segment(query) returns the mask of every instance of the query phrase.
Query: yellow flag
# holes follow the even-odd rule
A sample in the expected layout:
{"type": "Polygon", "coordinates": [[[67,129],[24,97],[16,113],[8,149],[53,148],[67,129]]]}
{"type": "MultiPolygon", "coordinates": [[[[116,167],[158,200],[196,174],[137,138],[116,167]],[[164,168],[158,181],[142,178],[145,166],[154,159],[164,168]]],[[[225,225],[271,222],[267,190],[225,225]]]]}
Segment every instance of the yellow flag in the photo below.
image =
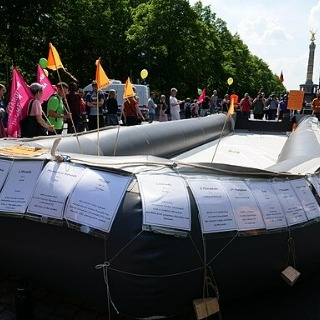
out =
{"type": "Polygon", "coordinates": [[[234,98],[231,98],[231,102],[229,107],[227,115],[230,116],[234,114],[234,98]]]}
{"type": "Polygon", "coordinates": [[[123,99],[126,99],[130,97],[133,97],[135,94],[134,90],[129,77],[128,78],[125,84],[124,90],[123,99]]]}
{"type": "Polygon", "coordinates": [[[64,69],[64,67],[60,59],[60,57],[56,49],[52,44],[53,43],[49,43],[49,50],[47,62],[47,68],[51,69],[52,70],[56,70],[60,68],[64,69]]]}
{"type": "Polygon", "coordinates": [[[101,64],[100,57],[97,61],[96,59],[96,80],[98,88],[99,91],[102,88],[106,87],[111,84],[111,83],[105,72],[102,67],[101,64]]]}

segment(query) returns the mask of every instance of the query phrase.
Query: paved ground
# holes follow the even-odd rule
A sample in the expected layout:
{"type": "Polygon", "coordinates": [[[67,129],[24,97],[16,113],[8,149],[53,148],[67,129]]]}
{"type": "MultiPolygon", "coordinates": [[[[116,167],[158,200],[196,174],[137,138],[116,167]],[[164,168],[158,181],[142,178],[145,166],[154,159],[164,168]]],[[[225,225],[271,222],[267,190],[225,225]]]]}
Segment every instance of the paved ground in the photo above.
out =
{"type": "MultiPolygon", "coordinates": [[[[36,284],[29,284],[28,288],[31,293],[34,313],[34,320],[102,320],[108,319],[107,311],[91,303],[86,302],[73,299],[73,298],[62,295],[39,286],[36,284]]],[[[16,320],[16,312],[15,301],[16,289],[19,283],[18,279],[16,277],[8,275],[0,275],[0,320],[16,320]]],[[[30,320],[27,318],[23,318],[20,320],[30,320]]]]}
{"type": "MultiPolygon", "coordinates": [[[[220,315],[211,316],[209,320],[288,320],[320,320],[320,274],[310,278],[304,278],[302,274],[293,287],[286,285],[280,290],[270,291],[229,302],[220,305],[221,311],[220,315]]],[[[61,295],[34,284],[29,285],[33,297],[34,313],[34,320],[99,320],[108,319],[108,313],[101,308],[87,302],[80,301],[61,295]]],[[[15,320],[16,318],[14,299],[18,281],[15,277],[6,275],[0,275],[0,320],[15,320]]],[[[195,320],[194,314],[190,314],[169,320],[195,320]]],[[[130,320],[123,317],[115,317],[119,320],[130,320]]],[[[28,320],[28,318],[18,319],[21,320],[28,320]]]]}

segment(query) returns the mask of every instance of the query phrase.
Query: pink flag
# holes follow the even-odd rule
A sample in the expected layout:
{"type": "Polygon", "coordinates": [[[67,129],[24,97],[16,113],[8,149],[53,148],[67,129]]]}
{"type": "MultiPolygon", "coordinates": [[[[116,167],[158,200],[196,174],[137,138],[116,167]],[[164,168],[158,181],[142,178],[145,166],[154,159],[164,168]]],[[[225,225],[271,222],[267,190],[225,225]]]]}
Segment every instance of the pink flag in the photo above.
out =
{"type": "Polygon", "coordinates": [[[11,84],[10,101],[8,107],[8,126],[7,131],[9,136],[16,138],[20,136],[20,123],[19,125],[20,120],[26,116],[27,114],[28,101],[32,98],[32,94],[28,86],[25,82],[23,78],[15,67],[13,70],[13,76],[11,84]]]}
{"type": "Polygon", "coordinates": [[[203,102],[203,101],[206,96],[206,89],[205,87],[202,91],[202,92],[197,101],[198,104],[199,102],[199,104],[203,102]]]}
{"type": "Polygon", "coordinates": [[[43,86],[43,92],[42,101],[48,100],[50,96],[54,93],[54,90],[51,83],[49,79],[40,65],[38,63],[37,72],[37,82],[43,86]]]}

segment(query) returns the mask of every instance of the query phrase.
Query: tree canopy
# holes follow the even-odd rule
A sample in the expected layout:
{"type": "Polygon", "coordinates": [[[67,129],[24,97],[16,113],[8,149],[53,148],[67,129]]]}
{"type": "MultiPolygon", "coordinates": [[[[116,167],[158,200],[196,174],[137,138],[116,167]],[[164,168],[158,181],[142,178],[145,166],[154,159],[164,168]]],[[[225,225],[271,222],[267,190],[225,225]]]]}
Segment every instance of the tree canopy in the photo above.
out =
{"type": "MultiPolygon", "coordinates": [[[[147,81],[152,91],[167,94],[172,86],[179,88],[179,96],[197,97],[197,88],[207,88],[207,92],[217,89],[220,95],[233,90],[242,96],[246,91],[253,96],[262,88],[266,93],[286,91],[277,74],[272,73],[267,63],[251,53],[238,34],[231,34],[223,20],[217,17],[210,6],[203,6],[200,1],[191,6],[187,0],[98,0],[94,1],[84,0],[73,0],[62,2],[58,0],[29,2],[14,0],[4,0],[0,6],[2,38],[0,42],[0,81],[9,86],[13,65],[19,69],[28,83],[35,82],[36,66],[40,58],[48,56],[48,46],[50,42],[55,46],[66,69],[78,79],[80,87],[86,85],[95,77],[95,60],[101,56],[102,65],[109,78],[124,81],[129,75],[134,83],[141,82],[140,72],[143,68],[149,70],[147,81]],[[234,83],[229,87],[226,80],[231,76],[234,83]]],[[[56,72],[50,70],[49,77],[53,83],[58,81],[56,72]]],[[[63,81],[71,81],[68,75],[62,72],[61,77],[63,81]]]]}

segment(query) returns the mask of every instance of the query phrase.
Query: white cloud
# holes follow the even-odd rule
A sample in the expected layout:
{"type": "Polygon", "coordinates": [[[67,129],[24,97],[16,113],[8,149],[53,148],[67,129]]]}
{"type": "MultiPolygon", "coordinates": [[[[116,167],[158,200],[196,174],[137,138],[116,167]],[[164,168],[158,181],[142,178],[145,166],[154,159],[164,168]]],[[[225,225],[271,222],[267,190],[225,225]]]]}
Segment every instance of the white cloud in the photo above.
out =
{"type": "Polygon", "coordinates": [[[308,16],[308,24],[310,29],[315,32],[318,31],[320,31],[320,0],[316,5],[312,7],[308,16]]]}
{"type": "MultiPolygon", "coordinates": [[[[299,89],[299,85],[305,83],[307,70],[310,40],[311,35],[310,30],[317,31],[316,38],[316,48],[314,64],[314,72],[313,79],[314,83],[318,83],[319,76],[320,38],[320,0],[310,0],[306,1],[296,0],[270,0],[266,1],[258,0],[243,0],[239,1],[231,0],[202,0],[203,5],[210,5],[212,12],[216,13],[218,17],[225,21],[231,33],[238,33],[243,41],[248,47],[252,54],[256,55],[267,63],[272,71],[278,75],[283,69],[285,81],[284,84],[288,89],[299,89]]],[[[189,0],[192,5],[197,0],[189,0]]]]}

